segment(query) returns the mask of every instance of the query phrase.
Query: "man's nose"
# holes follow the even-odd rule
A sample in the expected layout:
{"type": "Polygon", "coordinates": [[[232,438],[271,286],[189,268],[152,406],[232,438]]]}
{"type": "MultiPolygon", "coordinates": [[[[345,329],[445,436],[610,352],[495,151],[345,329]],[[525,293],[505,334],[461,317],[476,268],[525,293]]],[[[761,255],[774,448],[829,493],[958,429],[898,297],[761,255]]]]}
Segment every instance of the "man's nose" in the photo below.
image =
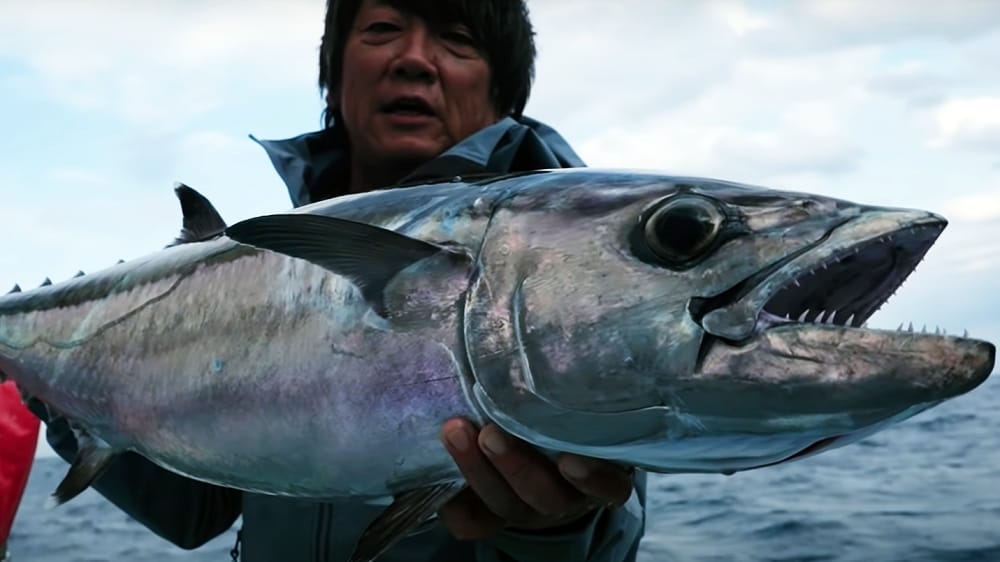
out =
{"type": "Polygon", "coordinates": [[[425,25],[414,25],[407,34],[404,40],[402,49],[393,61],[391,71],[394,76],[401,78],[431,83],[437,80],[437,74],[434,38],[425,25]]]}

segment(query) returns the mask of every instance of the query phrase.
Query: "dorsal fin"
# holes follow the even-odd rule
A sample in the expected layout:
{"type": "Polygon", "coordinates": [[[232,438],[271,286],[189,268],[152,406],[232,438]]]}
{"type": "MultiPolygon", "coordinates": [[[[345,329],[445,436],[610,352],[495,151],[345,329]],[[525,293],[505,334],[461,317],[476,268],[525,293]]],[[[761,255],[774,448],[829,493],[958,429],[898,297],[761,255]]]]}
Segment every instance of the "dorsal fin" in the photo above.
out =
{"type": "Polygon", "coordinates": [[[52,280],[48,277],[46,277],[40,285],[40,287],[43,287],[52,285],[52,280]]]}
{"type": "Polygon", "coordinates": [[[86,274],[81,270],[80,270],[72,277],[74,278],[78,278],[83,276],[86,274]]]}
{"type": "Polygon", "coordinates": [[[19,285],[15,284],[12,289],[7,293],[10,294],[15,293],[19,293],[22,291],[19,285]]]}
{"type": "Polygon", "coordinates": [[[116,262],[116,266],[117,265],[125,263],[125,261],[126,260],[120,259],[116,262]]]}
{"type": "Polygon", "coordinates": [[[226,228],[225,222],[209,200],[192,188],[182,183],[177,182],[173,188],[180,203],[183,215],[182,229],[177,237],[167,247],[208,240],[222,234],[226,228]]]}

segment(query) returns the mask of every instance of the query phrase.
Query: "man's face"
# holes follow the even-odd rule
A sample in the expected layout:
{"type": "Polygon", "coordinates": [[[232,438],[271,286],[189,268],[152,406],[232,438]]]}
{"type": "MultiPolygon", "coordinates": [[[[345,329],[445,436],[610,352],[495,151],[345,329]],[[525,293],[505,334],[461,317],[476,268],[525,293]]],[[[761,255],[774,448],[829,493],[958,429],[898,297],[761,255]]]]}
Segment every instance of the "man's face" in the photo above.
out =
{"type": "Polygon", "coordinates": [[[497,121],[499,117],[489,97],[490,69],[481,52],[473,44],[467,29],[458,24],[432,30],[421,18],[401,12],[376,0],[363,0],[345,44],[341,87],[335,98],[348,134],[354,158],[368,165],[416,166],[434,157],[478,130],[497,121]]]}

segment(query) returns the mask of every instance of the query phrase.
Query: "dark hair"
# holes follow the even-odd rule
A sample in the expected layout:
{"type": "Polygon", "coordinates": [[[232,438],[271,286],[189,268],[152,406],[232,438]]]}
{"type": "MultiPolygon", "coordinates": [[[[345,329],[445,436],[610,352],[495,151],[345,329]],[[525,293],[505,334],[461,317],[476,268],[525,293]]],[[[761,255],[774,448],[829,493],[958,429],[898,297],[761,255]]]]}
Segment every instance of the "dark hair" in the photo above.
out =
{"type": "MultiPolygon", "coordinates": [[[[523,0],[380,0],[386,4],[401,11],[421,18],[434,27],[457,23],[467,26],[484,54],[491,71],[490,96],[495,108],[499,114],[520,117],[528,99],[534,74],[534,61],[536,53],[533,29],[523,0]]],[[[337,90],[340,86],[345,42],[363,0],[328,0],[326,17],[319,58],[319,88],[326,94],[337,90]]],[[[337,117],[337,110],[331,106],[327,94],[327,105],[324,115],[324,123],[329,127],[337,117]]]]}

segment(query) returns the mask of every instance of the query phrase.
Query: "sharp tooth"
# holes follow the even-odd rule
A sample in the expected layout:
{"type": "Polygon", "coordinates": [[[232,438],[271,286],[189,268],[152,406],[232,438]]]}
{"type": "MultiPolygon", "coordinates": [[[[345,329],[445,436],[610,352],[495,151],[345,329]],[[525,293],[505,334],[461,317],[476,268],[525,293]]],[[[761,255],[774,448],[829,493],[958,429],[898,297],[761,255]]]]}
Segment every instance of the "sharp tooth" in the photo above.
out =
{"type": "Polygon", "coordinates": [[[822,265],[823,270],[827,270],[828,268],[827,264],[824,261],[824,263],[820,265],[822,265]]]}
{"type": "Polygon", "coordinates": [[[848,318],[845,324],[845,325],[849,326],[853,326],[855,315],[853,312],[848,318]]]}
{"type": "Polygon", "coordinates": [[[935,335],[941,335],[940,327],[939,326],[935,326],[935,335]]]}
{"type": "Polygon", "coordinates": [[[927,327],[925,323],[922,327],[921,332],[922,333],[927,333],[927,327]]]}
{"type": "Polygon", "coordinates": [[[897,331],[902,331],[903,329],[903,323],[901,322],[897,329],[897,331]]]}
{"type": "Polygon", "coordinates": [[[808,310],[810,309],[807,309],[801,313],[797,320],[799,322],[805,322],[807,316],[810,311],[808,310]]]}
{"type": "Polygon", "coordinates": [[[813,322],[818,324],[823,322],[823,318],[826,313],[825,309],[819,313],[819,314],[813,322]]]}
{"type": "Polygon", "coordinates": [[[796,287],[801,287],[800,283],[799,283],[798,279],[793,279],[793,283],[794,283],[796,287]]]}
{"type": "Polygon", "coordinates": [[[908,325],[907,330],[908,332],[912,333],[913,331],[913,325],[911,321],[908,325]]]}
{"type": "Polygon", "coordinates": [[[830,313],[828,317],[827,316],[826,324],[831,325],[833,325],[837,312],[835,309],[834,311],[830,313]]]}
{"type": "Polygon", "coordinates": [[[967,329],[964,329],[963,332],[963,338],[967,338],[969,337],[967,329]]]}
{"type": "Polygon", "coordinates": [[[791,320],[790,315],[790,313],[786,313],[786,315],[784,317],[785,320],[791,320]]]}

